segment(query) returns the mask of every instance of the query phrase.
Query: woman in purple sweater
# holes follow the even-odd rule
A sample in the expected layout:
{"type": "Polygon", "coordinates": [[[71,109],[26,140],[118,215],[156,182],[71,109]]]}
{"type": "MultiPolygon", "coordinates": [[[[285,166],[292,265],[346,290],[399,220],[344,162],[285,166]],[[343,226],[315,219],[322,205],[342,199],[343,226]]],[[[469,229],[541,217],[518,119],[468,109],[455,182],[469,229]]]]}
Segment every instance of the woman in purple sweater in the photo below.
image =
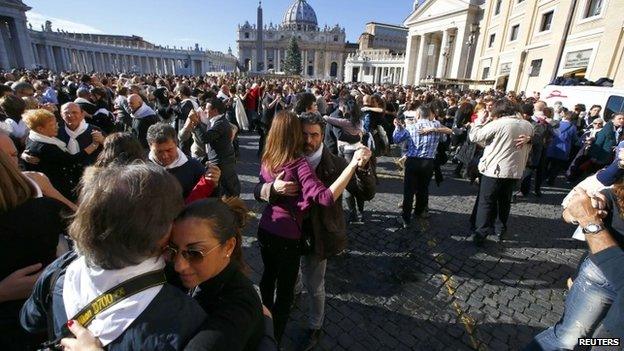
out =
{"type": "Polygon", "coordinates": [[[328,188],[316,177],[315,170],[321,159],[323,148],[308,156],[304,155],[303,148],[305,143],[302,132],[302,128],[298,118],[293,112],[281,111],[274,118],[268,135],[262,160],[260,179],[261,183],[270,183],[278,179],[299,184],[300,190],[296,196],[286,197],[279,197],[272,194],[270,204],[266,206],[259,223],[258,236],[264,268],[260,286],[263,304],[271,310],[274,318],[274,328],[276,340],[280,341],[287,323],[294,295],[293,291],[299,269],[301,229],[304,215],[313,203],[323,206],[331,206],[340,196],[350,180],[363,156],[360,151],[356,152],[351,162],[334,183],[328,188]]]}

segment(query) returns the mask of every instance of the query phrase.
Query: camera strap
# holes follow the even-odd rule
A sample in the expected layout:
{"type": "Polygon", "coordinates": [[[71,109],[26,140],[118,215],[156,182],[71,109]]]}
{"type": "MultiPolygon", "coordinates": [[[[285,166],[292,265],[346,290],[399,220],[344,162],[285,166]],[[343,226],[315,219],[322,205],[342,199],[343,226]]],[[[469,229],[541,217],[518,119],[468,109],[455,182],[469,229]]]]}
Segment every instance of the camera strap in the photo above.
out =
{"type": "MultiPolygon", "coordinates": [[[[70,319],[77,321],[82,326],[86,328],[95,318],[99,314],[126,298],[153,287],[163,285],[166,281],[166,277],[162,269],[142,274],[125,281],[111,288],[91,301],[82,309],[70,319]]],[[[44,349],[51,346],[59,343],[61,338],[73,335],[65,323],[61,328],[61,336],[55,340],[44,343],[44,349]]]]}

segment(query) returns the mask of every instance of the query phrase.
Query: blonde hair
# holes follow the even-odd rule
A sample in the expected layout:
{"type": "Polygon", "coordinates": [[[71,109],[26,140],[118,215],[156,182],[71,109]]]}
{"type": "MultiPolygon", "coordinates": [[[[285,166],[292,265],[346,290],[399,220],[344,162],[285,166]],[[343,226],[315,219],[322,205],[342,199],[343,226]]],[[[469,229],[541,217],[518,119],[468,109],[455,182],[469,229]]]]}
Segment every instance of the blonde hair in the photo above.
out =
{"type": "Polygon", "coordinates": [[[25,111],[22,118],[29,129],[34,130],[45,125],[49,120],[50,118],[55,119],[55,117],[53,113],[45,109],[36,109],[32,110],[25,111]]]}
{"type": "Polygon", "coordinates": [[[19,169],[5,152],[0,151],[0,212],[5,212],[14,208],[22,204],[34,196],[35,192],[34,186],[32,184],[22,173],[19,169]]]}

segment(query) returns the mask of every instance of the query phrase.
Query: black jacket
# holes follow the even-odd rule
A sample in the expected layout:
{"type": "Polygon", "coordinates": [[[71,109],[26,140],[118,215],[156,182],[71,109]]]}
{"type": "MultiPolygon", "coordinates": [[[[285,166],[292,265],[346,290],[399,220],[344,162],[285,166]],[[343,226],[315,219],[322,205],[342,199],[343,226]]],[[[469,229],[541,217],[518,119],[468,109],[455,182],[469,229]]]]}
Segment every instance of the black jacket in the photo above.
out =
{"type": "Polygon", "coordinates": [[[199,350],[256,351],[264,333],[264,320],[261,301],[251,282],[239,269],[237,264],[232,262],[221,272],[216,276],[198,286],[193,293],[193,297],[201,306],[208,315],[197,335],[187,345],[186,350],[199,350]]]}
{"type": "MultiPolygon", "coordinates": [[[[17,270],[36,263],[41,263],[44,267],[56,259],[56,249],[59,239],[59,234],[66,232],[66,224],[65,219],[70,213],[66,209],[65,205],[56,200],[46,197],[41,198],[33,198],[13,209],[0,213],[0,266],[0,281],[17,270]]],[[[21,329],[19,323],[19,312],[26,299],[0,302],[0,344],[3,350],[27,350],[41,342],[21,329]]]]}
{"type": "Polygon", "coordinates": [[[47,176],[52,184],[62,194],[69,199],[74,199],[78,196],[74,195],[74,190],[78,183],[82,174],[78,174],[74,169],[81,166],[85,163],[89,156],[82,150],[78,153],[73,155],[64,151],[55,145],[34,141],[28,139],[26,146],[29,154],[38,158],[41,161],[36,165],[26,164],[27,170],[42,172],[47,176]]]}
{"type": "MultiPolygon", "coordinates": [[[[102,131],[94,125],[89,124],[87,130],[76,138],[77,141],[81,150],[83,150],[93,143],[93,139],[91,133],[95,131],[102,131]]],[[[96,151],[89,155],[86,155],[82,163],[77,166],[75,171],[79,175],[77,176],[81,178],[84,168],[95,163],[100,152],[102,151],[103,147],[100,145],[96,151]]],[[[65,126],[63,122],[60,126],[57,137],[59,139],[67,144],[70,138],[65,129],[65,126]]]]}
{"type": "Polygon", "coordinates": [[[201,123],[194,129],[195,137],[210,146],[207,155],[208,161],[219,166],[234,164],[236,160],[233,145],[231,139],[231,134],[232,130],[230,124],[223,114],[222,116],[212,117],[217,119],[212,127],[208,127],[203,123],[201,123]]]}

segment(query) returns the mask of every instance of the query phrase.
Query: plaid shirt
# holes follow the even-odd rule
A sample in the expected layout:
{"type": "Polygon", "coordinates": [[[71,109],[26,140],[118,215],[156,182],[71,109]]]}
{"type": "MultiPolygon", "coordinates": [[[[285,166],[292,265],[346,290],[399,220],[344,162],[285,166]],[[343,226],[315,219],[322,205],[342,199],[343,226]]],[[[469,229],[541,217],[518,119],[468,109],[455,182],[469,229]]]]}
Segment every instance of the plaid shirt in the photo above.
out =
{"type": "Polygon", "coordinates": [[[434,159],[439,141],[442,134],[435,132],[421,135],[417,132],[420,130],[430,128],[440,128],[441,124],[437,120],[431,121],[424,119],[417,119],[413,124],[409,124],[403,129],[395,129],[393,136],[393,141],[397,144],[407,140],[408,148],[406,155],[408,157],[434,159]]]}

